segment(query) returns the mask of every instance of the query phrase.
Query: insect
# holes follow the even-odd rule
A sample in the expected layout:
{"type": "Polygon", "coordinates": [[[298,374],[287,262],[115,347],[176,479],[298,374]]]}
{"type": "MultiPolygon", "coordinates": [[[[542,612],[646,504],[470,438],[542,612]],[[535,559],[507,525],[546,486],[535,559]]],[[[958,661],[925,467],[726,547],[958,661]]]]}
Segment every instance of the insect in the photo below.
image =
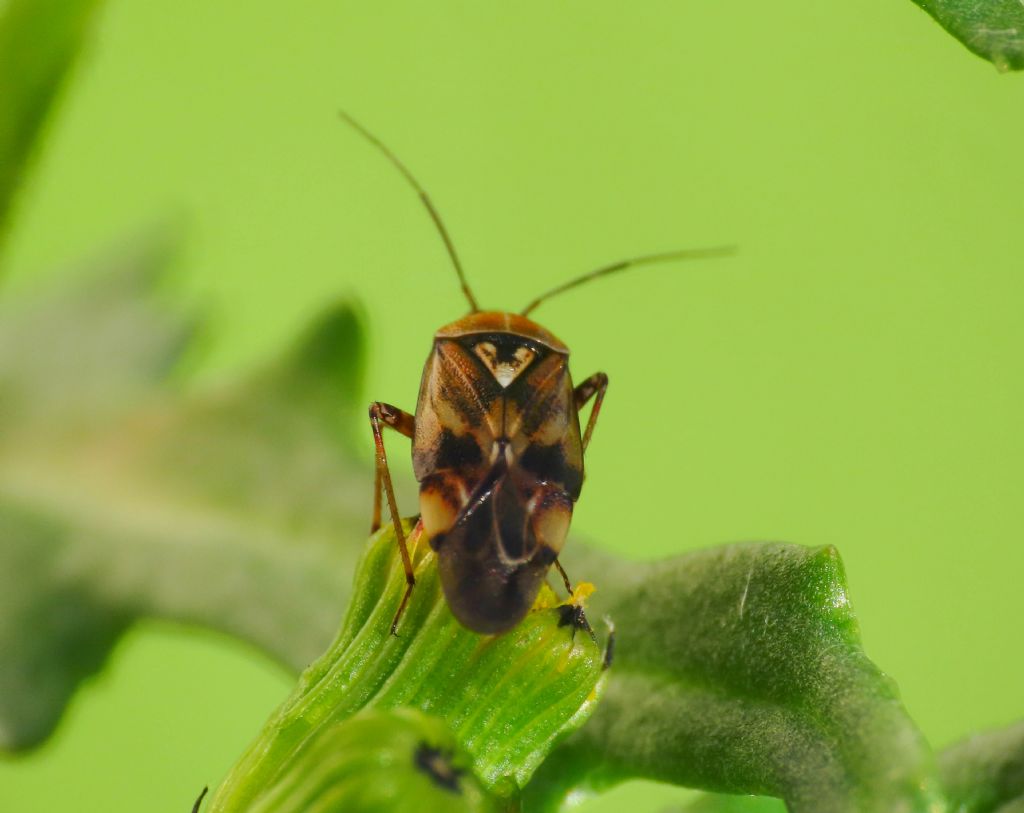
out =
{"type": "Polygon", "coordinates": [[[384,402],[374,402],[368,411],[377,452],[372,530],[380,528],[383,495],[393,522],[406,577],[406,589],[391,626],[394,635],[415,584],[408,540],[401,526],[382,433],[388,427],[411,440],[414,473],[419,485],[420,520],[413,533],[426,533],[436,554],[443,593],[454,615],[468,630],[495,635],[513,628],[528,613],[552,565],[556,566],[569,593],[572,584],[558,560],[584,480],[584,459],[608,386],[608,375],[598,371],[574,387],[569,370],[569,348],[551,332],[527,316],[549,298],[598,277],[648,263],[723,255],[733,249],[724,247],[653,254],[613,263],[575,278],[535,298],[520,313],[482,310],[471,290],[449,234],[426,191],[393,152],[347,113],[341,118],[381,151],[418,194],[445,244],[471,312],[436,330],[423,373],[414,415],[384,402]],[[592,402],[585,428],[581,432],[580,411],[592,402]]]}

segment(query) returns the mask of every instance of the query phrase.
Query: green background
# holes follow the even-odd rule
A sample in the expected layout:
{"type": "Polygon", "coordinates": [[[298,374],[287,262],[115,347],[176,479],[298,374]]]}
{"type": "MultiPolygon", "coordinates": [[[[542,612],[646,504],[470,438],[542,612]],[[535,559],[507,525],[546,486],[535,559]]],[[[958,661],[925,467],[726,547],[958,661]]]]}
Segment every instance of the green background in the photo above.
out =
{"type": "MultiPolygon", "coordinates": [[[[335,117],[342,105],[391,143],[431,191],[452,232],[482,304],[517,309],[546,287],[604,262],[657,250],[736,242],[736,258],[646,269],[585,288],[545,305],[536,316],[571,346],[576,379],[602,369],[612,378],[574,525],[579,537],[632,557],[651,557],[734,540],[767,539],[837,545],[844,557],[868,653],[899,682],[911,713],[934,745],[1024,716],[1022,548],[1024,287],[1020,274],[1024,84],[969,54],[908,1],[840,3],[520,2],[514,7],[449,0],[427,4],[134,2],[112,0],[56,118],[7,247],[8,290],[29,290],[79,259],[170,216],[187,235],[172,296],[215,320],[205,354],[193,358],[193,381],[211,381],[260,362],[333,297],[352,294],[364,304],[371,331],[370,396],[412,409],[431,331],[465,311],[440,241],[402,179],[335,117]]],[[[34,756],[0,762],[0,811],[187,811],[202,784],[216,782],[291,683],[287,674],[234,642],[154,624],[140,626],[122,641],[108,670],[77,697],[57,736],[34,756]]],[[[587,809],[648,811],[685,793],[636,782],[587,809]]]]}

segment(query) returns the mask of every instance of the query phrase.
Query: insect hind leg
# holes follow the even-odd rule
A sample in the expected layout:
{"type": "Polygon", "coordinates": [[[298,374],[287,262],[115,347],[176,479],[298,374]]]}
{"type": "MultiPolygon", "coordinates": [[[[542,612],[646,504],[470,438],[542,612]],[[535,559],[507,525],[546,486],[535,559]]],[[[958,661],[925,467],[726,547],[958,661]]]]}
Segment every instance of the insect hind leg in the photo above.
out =
{"type": "Polygon", "coordinates": [[[410,438],[413,436],[415,428],[414,416],[388,404],[381,402],[374,402],[369,408],[369,417],[374,437],[376,453],[374,504],[371,532],[378,530],[381,524],[381,494],[385,496],[401,555],[406,581],[406,590],[391,626],[391,633],[397,637],[397,625],[408,603],[415,581],[413,566],[400,516],[398,510],[384,444],[382,432],[382,427],[387,426],[410,438]]]}

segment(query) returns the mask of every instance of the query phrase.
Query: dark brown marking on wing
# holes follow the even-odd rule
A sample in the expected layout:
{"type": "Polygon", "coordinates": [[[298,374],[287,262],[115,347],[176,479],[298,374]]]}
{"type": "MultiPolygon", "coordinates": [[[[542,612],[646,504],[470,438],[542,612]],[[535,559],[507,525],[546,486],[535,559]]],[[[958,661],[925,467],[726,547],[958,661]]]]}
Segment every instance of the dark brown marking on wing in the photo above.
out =
{"type": "Polygon", "coordinates": [[[459,469],[481,465],[483,461],[483,453],[476,438],[471,434],[457,435],[447,428],[442,428],[438,446],[434,458],[434,464],[437,469],[459,469]]]}
{"type": "Polygon", "coordinates": [[[583,474],[581,468],[570,463],[564,444],[543,445],[536,443],[530,443],[521,454],[517,462],[522,469],[540,481],[557,483],[564,487],[574,501],[579,497],[582,488],[583,474]]]}
{"type": "Polygon", "coordinates": [[[564,358],[553,354],[541,364],[537,364],[529,375],[518,380],[507,392],[506,397],[514,401],[519,407],[519,425],[515,428],[528,438],[539,434],[545,435],[556,429],[559,435],[571,426],[572,415],[569,406],[571,402],[571,386],[564,358]]]}

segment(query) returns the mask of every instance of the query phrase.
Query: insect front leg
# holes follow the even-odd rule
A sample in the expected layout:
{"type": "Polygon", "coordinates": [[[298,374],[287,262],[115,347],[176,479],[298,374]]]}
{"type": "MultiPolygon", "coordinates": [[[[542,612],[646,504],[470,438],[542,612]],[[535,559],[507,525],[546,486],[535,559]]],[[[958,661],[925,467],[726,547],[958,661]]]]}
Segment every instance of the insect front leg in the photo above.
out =
{"type": "Polygon", "coordinates": [[[576,408],[579,412],[591,398],[596,395],[582,439],[582,447],[585,452],[589,443],[608,385],[608,376],[601,371],[592,375],[576,387],[574,391],[574,400],[576,408]]]}
{"type": "Polygon", "coordinates": [[[391,627],[392,634],[396,635],[397,624],[409,600],[415,581],[413,566],[397,505],[382,435],[382,427],[387,426],[410,438],[414,436],[415,424],[414,416],[386,403],[374,402],[370,407],[369,416],[375,442],[376,454],[374,505],[371,532],[378,530],[381,524],[381,493],[385,495],[393,525],[398,542],[406,579],[406,590],[391,627]]]}

